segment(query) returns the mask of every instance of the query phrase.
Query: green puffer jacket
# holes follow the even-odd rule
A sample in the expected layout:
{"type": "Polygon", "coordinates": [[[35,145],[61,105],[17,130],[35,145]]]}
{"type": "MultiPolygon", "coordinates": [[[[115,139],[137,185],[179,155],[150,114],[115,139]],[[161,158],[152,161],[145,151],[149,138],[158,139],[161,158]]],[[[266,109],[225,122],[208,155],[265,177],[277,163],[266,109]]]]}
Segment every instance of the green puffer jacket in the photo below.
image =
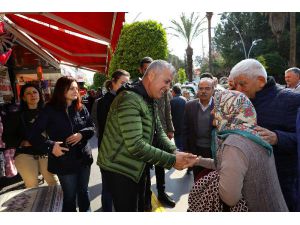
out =
{"type": "Polygon", "coordinates": [[[173,153],[176,147],[167,137],[163,130],[156,111],[153,112],[153,103],[147,102],[143,96],[133,91],[125,90],[118,94],[112,104],[108,115],[103,137],[98,156],[97,163],[102,169],[121,174],[130,178],[138,183],[147,162],[148,163],[158,165],[169,169],[175,164],[176,158],[173,153]],[[160,149],[151,146],[154,134],[155,124],[160,149]]]}

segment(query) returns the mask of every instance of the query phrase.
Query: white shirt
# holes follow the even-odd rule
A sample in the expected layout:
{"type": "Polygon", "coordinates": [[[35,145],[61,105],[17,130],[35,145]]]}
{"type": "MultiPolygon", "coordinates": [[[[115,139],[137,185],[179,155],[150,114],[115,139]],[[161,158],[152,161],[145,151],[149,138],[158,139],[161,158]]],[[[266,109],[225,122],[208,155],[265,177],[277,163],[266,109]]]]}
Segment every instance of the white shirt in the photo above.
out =
{"type": "Polygon", "coordinates": [[[206,111],[208,107],[209,109],[210,105],[211,107],[212,101],[213,98],[211,97],[209,102],[208,105],[204,106],[201,102],[199,98],[199,101],[200,105],[203,111],[206,111]]]}

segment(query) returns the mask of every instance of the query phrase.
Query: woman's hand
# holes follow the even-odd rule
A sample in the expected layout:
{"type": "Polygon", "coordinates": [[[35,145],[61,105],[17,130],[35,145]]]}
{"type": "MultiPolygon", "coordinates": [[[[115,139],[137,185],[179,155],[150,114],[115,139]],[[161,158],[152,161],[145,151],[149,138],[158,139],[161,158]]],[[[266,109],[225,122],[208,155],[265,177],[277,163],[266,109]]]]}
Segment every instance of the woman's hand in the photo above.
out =
{"type": "Polygon", "coordinates": [[[57,157],[59,157],[65,154],[64,152],[67,151],[69,151],[69,149],[64,147],[62,147],[59,145],[64,143],[62,142],[55,142],[55,143],[52,150],[52,154],[56,156],[57,157]]]}
{"type": "Polygon", "coordinates": [[[67,144],[73,146],[77,144],[77,143],[81,141],[82,137],[82,134],[80,133],[76,133],[72,135],[67,138],[66,141],[67,144]]]}

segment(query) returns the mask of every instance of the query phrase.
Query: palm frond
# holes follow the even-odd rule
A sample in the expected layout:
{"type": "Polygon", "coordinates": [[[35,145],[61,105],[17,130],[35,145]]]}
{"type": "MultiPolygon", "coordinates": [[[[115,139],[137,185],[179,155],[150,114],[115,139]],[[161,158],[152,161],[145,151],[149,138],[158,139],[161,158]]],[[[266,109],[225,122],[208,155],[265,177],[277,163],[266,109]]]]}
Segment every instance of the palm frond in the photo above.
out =
{"type": "Polygon", "coordinates": [[[201,29],[201,27],[205,21],[205,17],[204,17],[200,19],[200,18],[199,14],[195,14],[193,11],[188,17],[185,13],[180,14],[180,18],[178,21],[172,20],[171,19],[171,23],[175,26],[169,28],[171,29],[180,36],[181,36],[186,40],[188,45],[191,45],[192,40],[196,38],[200,33],[204,31],[204,29],[201,29]]]}
{"type": "Polygon", "coordinates": [[[173,20],[170,22],[172,23],[176,26],[172,27],[169,28],[175,31],[175,32],[179,34],[179,36],[182,36],[187,42],[188,40],[186,34],[186,33],[183,28],[177,21],[173,20]]]}
{"type": "Polygon", "coordinates": [[[195,39],[195,38],[199,36],[199,34],[206,30],[208,28],[201,28],[201,26],[205,23],[206,23],[205,17],[201,19],[196,25],[194,29],[194,31],[191,37],[191,41],[195,39]]]}

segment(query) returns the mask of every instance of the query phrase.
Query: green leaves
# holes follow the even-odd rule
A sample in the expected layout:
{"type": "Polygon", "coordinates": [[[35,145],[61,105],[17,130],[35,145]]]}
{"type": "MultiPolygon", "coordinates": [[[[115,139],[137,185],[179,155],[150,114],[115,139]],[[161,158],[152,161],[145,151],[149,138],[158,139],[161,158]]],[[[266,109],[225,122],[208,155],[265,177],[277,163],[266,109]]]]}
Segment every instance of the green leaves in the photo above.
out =
{"type": "Polygon", "coordinates": [[[93,79],[93,83],[90,88],[91,89],[96,89],[97,91],[98,87],[102,87],[105,81],[108,79],[105,74],[102,74],[97,72],[96,74],[95,72],[93,79]]]}
{"type": "Polygon", "coordinates": [[[139,65],[140,60],[145,57],[148,56],[154,59],[161,59],[166,60],[168,56],[167,43],[166,32],[162,26],[162,25],[154,21],[148,20],[150,21],[139,22],[135,22],[131,24],[125,24],[122,31],[117,48],[114,54],[110,63],[109,72],[109,77],[117,69],[123,69],[127,71],[131,74],[131,78],[134,80],[142,76],[138,71],[139,65]]]}

